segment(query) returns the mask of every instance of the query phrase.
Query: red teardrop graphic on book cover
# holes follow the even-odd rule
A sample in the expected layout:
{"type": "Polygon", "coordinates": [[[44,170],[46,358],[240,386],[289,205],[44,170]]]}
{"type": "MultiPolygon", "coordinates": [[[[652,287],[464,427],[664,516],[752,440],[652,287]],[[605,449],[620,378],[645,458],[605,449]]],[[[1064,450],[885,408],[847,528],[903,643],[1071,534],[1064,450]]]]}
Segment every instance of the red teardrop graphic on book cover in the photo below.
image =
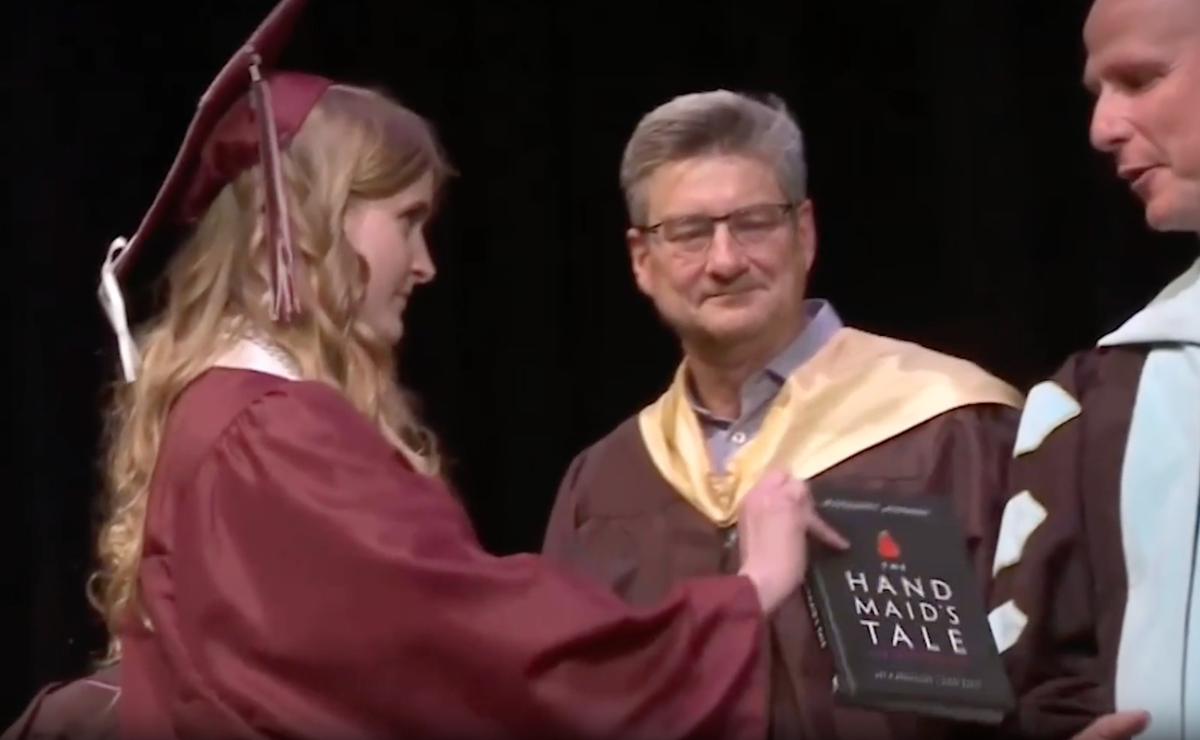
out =
{"type": "Polygon", "coordinates": [[[884,530],[879,533],[877,541],[877,551],[880,557],[891,560],[896,559],[900,556],[900,548],[888,531],[884,530]]]}

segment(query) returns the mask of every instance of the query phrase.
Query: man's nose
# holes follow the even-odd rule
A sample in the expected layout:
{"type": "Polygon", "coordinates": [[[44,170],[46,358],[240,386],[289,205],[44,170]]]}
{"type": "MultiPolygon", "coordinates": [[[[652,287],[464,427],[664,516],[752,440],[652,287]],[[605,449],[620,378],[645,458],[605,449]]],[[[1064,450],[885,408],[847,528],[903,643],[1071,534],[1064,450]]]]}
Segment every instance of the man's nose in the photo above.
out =
{"type": "Polygon", "coordinates": [[[1112,153],[1131,138],[1132,131],[1123,100],[1115,94],[1104,92],[1098,97],[1093,111],[1089,129],[1089,136],[1092,146],[1101,152],[1112,153]]]}
{"type": "Polygon", "coordinates": [[[723,277],[727,277],[736,275],[745,269],[745,256],[744,251],[734,238],[726,223],[720,223],[716,225],[708,251],[708,269],[710,273],[723,277]]]}

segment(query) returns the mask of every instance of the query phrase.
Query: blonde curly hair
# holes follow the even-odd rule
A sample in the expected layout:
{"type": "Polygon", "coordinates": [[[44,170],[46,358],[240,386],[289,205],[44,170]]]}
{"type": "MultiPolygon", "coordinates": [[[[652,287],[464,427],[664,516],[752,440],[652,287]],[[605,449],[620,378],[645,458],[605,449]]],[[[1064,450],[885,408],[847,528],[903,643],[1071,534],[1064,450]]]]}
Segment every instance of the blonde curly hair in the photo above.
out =
{"type": "Polygon", "coordinates": [[[397,382],[393,349],[357,318],[367,281],[367,265],[343,240],[343,217],[355,200],[391,197],[430,173],[435,177],[435,193],[453,173],[431,127],[422,118],[377,91],[336,84],[325,92],[283,154],[282,163],[296,256],[298,288],[304,303],[301,317],[284,326],[271,321],[268,310],[268,260],[259,208],[259,167],[244,172],[220,192],[167,270],[165,306],[138,334],[142,360],[136,381],[115,386],[109,410],[105,460],[104,517],[98,540],[99,567],[88,583],[89,599],[103,618],[110,636],[105,664],[120,659],[119,627],[129,617],[147,621],[138,601],[137,585],[149,488],[168,413],[183,390],[240,337],[250,333],[266,338],[292,357],[302,377],[326,383],[340,390],[418,470],[435,477],[442,473],[436,438],[419,420],[410,397],[397,382]]]}

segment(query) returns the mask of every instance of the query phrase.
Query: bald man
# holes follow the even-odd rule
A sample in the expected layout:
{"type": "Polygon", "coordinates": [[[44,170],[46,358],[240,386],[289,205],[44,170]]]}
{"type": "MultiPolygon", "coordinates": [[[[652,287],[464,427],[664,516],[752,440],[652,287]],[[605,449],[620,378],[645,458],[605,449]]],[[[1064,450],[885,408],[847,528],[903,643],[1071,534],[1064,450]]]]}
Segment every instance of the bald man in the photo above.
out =
{"type": "MultiPolygon", "coordinates": [[[[1021,697],[1015,729],[1022,738],[1068,738],[1095,716],[1108,715],[1084,730],[1081,737],[1183,739],[1200,737],[1200,569],[1197,562],[1200,504],[1200,266],[1198,262],[1117,330],[1068,360],[1055,376],[1031,389],[1018,431],[1011,481],[1012,494],[1004,513],[993,566],[992,629],[1021,697]]],[[[1085,24],[1086,84],[1097,95],[1089,138],[1097,149],[1112,156],[1117,173],[1143,203],[1147,224],[1154,230],[1200,233],[1200,0],[1096,0],[1085,24]]]]}

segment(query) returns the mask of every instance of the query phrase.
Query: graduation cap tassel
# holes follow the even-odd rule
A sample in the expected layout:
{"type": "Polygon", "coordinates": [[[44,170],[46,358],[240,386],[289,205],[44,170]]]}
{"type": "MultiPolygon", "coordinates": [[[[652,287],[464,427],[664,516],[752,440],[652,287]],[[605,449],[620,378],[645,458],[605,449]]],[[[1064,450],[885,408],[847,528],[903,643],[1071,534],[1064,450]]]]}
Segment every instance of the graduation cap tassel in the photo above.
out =
{"type": "Polygon", "coordinates": [[[132,383],[137,377],[137,370],[140,363],[140,354],[129,327],[123,295],[117,277],[117,270],[128,248],[128,241],[122,237],[117,237],[110,245],[101,269],[101,279],[98,292],[100,301],[118,342],[118,348],[124,380],[132,383]]]}
{"type": "Polygon", "coordinates": [[[269,88],[261,74],[261,59],[255,53],[250,64],[251,85],[250,96],[256,115],[264,188],[264,206],[266,221],[266,233],[270,250],[271,314],[273,320],[287,322],[300,313],[300,304],[295,291],[293,269],[294,256],[284,188],[279,140],[271,103],[269,88]]]}

